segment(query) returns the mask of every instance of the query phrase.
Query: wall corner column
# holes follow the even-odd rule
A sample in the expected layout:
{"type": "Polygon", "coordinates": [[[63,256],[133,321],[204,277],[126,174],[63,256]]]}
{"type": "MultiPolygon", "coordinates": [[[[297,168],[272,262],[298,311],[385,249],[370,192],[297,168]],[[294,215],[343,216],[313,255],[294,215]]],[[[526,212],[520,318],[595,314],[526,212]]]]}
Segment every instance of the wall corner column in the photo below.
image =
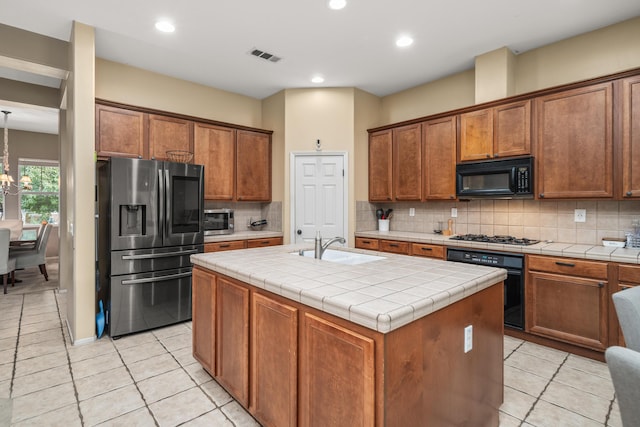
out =
{"type": "Polygon", "coordinates": [[[483,54],[475,57],[475,103],[478,104],[498,99],[506,98],[515,94],[515,74],[516,56],[508,47],[503,47],[483,54]]]}

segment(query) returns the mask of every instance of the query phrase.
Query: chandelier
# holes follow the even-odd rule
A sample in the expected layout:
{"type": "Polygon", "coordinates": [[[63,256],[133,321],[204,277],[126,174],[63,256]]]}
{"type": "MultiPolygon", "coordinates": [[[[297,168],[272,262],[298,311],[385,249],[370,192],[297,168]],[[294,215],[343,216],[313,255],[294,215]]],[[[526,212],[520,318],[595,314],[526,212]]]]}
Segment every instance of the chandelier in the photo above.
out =
{"type": "Polygon", "coordinates": [[[0,176],[0,182],[1,190],[4,195],[10,194],[11,195],[16,195],[22,190],[31,190],[32,188],[31,179],[26,175],[22,176],[19,182],[20,186],[14,183],[14,179],[10,174],[8,140],[8,129],[7,125],[8,115],[12,112],[3,110],[4,118],[4,141],[3,164],[3,172],[0,176]]]}

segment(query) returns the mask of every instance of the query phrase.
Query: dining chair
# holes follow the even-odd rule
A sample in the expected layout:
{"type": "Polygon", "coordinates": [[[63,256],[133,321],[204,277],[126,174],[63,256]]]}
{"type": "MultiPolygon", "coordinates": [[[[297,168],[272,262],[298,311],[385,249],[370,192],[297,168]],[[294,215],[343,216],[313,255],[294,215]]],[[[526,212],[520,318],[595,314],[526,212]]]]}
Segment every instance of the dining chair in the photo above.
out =
{"type": "Polygon", "coordinates": [[[614,293],[612,296],[616,312],[625,342],[626,347],[634,350],[640,352],[640,286],[636,286],[614,293]]]}
{"type": "Polygon", "coordinates": [[[18,240],[22,234],[23,228],[23,221],[19,219],[18,220],[10,219],[0,220],[0,228],[5,228],[10,230],[11,240],[18,240]]]}
{"type": "Polygon", "coordinates": [[[640,386],[640,353],[631,349],[618,346],[608,347],[605,353],[606,360],[612,379],[619,406],[623,427],[635,427],[640,426],[640,386]]]}
{"type": "Polygon", "coordinates": [[[9,257],[9,246],[11,235],[11,231],[6,228],[0,228],[0,273],[3,278],[4,295],[7,293],[7,288],[9,275],[11,275],[11,281],[13,287],[15,283],[15,267],[16,263],[15,259],[9,257]]]}
{"type": "Polygon", "coordinates": [[[50,233],[52,228],[52,224],[45,224],[41,234],[37,240],[35,249],[24,251],[20,251],[12,252],[11,256],[15,261],[15,269],[20,269],[38,266],[46,281],[48,281],[48,274],[46,268],[46,249],[50,233]]]}

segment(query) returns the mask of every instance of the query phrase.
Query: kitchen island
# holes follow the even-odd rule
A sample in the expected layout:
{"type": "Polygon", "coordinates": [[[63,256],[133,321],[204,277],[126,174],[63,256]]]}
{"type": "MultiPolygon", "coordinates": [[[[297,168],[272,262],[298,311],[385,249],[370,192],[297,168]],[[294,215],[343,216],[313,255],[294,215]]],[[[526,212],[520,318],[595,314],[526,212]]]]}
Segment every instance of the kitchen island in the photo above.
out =
{"type": "Polygon", "coordinates": [[[298,256],[296,252],[304,247],[290,245],[215,253],[193,255],[193,354],[202,366],[265,426],[462,426],[498,426],[498,412],[503,396],[503,281],[506,277],[506,270],[359,250],[347,250],[365,255],[362,259],[334,262],[298,256]]]}

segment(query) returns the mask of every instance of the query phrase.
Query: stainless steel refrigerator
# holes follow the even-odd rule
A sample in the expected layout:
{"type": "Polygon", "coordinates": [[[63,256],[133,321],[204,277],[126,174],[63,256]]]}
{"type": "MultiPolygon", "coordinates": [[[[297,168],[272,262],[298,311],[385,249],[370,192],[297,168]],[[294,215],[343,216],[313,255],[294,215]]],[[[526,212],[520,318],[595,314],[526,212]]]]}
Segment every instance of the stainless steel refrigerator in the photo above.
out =
{"type": "Polygon", "coordinates": [[[98,164],[97,208],[98,279],[97,290],[98,300],[107,301],[107,328],[111,336],[115,337],[180,322],[191,319],[191,286],[192,266],[189,255],[203,252],[204,240],[203,219],[204,187],[203,166],[189,164],[137,159],[114,158],[98,164]]]}

